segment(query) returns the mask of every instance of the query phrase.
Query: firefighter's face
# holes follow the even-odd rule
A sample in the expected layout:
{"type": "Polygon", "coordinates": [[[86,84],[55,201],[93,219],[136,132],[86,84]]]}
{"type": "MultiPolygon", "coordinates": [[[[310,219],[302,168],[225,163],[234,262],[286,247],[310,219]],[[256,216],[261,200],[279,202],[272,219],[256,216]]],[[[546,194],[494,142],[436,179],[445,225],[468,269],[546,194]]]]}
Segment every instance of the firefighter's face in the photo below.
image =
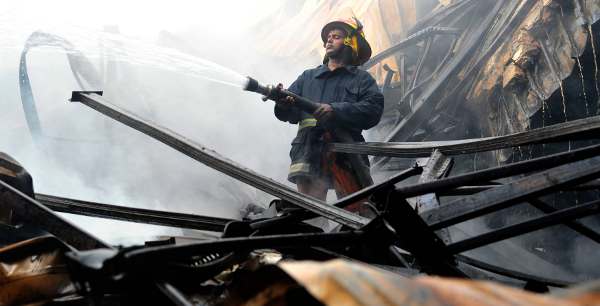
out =
{"type": "Polygon", "coordinates": [[[328,34],[327,39],[325,44],[326,54],[331,58],[336,58],[341,52],[344,45],[344,41],[346,34],[344,30],[338,29],[332,29],[328,34]]]}

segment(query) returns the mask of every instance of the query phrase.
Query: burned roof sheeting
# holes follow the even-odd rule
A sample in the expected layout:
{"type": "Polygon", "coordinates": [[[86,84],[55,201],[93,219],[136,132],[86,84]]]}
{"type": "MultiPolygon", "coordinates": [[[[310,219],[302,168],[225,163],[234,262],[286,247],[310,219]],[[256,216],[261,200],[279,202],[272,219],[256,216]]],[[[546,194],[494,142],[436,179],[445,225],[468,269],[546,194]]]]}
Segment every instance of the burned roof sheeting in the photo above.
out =
{"type": "MultiPolygon", "coordinates": [[[[412,33],[434,26],[455,28],[463,33],[449,51],[449,43],[438,37],[396,53],[404,64],[397,73],[405,72],[401,78],[409,81],[384,88],[392,102],[387,113],[392,119],[380,126],[378,136],[382,141],[435,140],[504,135],[550,124],[589,116],[597,113],[598,81],[598,54],[595,50],[598,43],[597,25],[599,10],[598,4],[593,1],[457,1],[448,7],[444,7],[418,23],[412,33]],[[444,61],[446,54],[433,54],[431,50],[448,50],[451,59],[444,61]],[[420,54],[421,59],[410,59],[410,54],[420,54]]],[[[506,153],[500,160],[508,159],[506,153]]]]}
{"type": "Polygon", "coordinates": [[[225,299],[225,305],[299,305],[316,305],[315,299],[324,305],[347,305],[351,306],[372,305],[427,305],[431,306],[474,305],[491,306],[508,305],[521,306],[570,305],[574,306],[595,305],[600,300],[599,283],[593,282],[564,291],[559,294],[537,294],[489,282],[419,276],[410,278],[361,263],[337,259],[325,262],[303,261],[280,262],[275,269],[271,267],[254,272],[254,277],[261,280],[262,284],[254,288],[254,292],[245,296],[234,291],[229,299],[225,299]]]}
{"type": "MultiPolygon", "coordinates": [[[[390,157],[405,157],[411,163],[379,183],[330,204],[305,196],[170,130],[114,105],[98,92],[73,92],[73,99],[158,141],[201,163],[282,199],[273,201],[272,215],[257,219],[231,220],[137,209],[31,193],[36,199],[8,184],[0,181],[0,201],[9,231],[13,233],[23,226],[36,226],[72,246],[64,254],[70,269],[68,280],[76,283],[81,303],[93,304],[98,297],[142,303],[186,305],[195,304],[373,304],[413,301],[436,305],[524,303],[538,305],[598,303],[597,283],[585,290],[566,291],[561,296],[539,295],[477,281],[408,276],[423,274],[497,281],[536,292],[565,287],[600,275],[592,252],[598,252],[600,202],[597,191],[600,174],[600,147],[597,143],[597,104],[597,68],[598,4],[591,1],[467,0],[445,1],[410,30],[391,41],[366,65],[378,78],[388,101],[385,120],[372,136],[384,140],[380,143],[330,146],[343,152],[380,155],[374,166],[392,171],[390,157]],[[44,204],[52,209],[139,222],[222,231],[222,237],[180,244],[174,239],[149,242],[143,246],[115,249],[51,212],[44,204]],[[330,233],[302,222],[319,215],[344,226],[330,233]],[[367,197],[368,215],[357,215],[343,209],[346,205],[367,197]],[[323,263],[307,262],[282,262],[277,268],[271,264],[282,258],[321,261],[341,259],[323,263]],[[529,154],[514,155],[510,148],[532,144],[529,154]],[[241,284],[250,290],[236,296],[236,281],[245,276],[241,284]],[[565,149],[556,140],[583,140],[565,149]],[[478,158],[496,150],[496,159],[478,158]],[[272,253],[277,260],[266,260],[264,254],[272,253]],[[414,157],[426,157],[430,159],[414,161],[414,157]]],[[[365,1],[355,5],[361,17],[379,18],[417,1],[365,1]],[[397,9],[387,11],[385,4],[397,9]]],[[[326,19],[345,6],[324,1],[308,3],[294,22],[310,21],[310,4],[319,9],[319,16],[326,19]]]]}

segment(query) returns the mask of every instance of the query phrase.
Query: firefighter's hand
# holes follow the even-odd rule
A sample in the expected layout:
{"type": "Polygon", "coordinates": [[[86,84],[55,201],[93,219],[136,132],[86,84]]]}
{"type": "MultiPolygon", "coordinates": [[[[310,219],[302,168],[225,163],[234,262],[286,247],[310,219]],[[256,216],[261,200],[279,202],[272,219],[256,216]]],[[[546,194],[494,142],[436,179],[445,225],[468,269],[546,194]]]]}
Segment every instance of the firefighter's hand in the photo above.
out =
{"type": "MultiPolygon", "coordinates": [[[[294,98],[290,96],[286,96],[286,97],[279,99],[275,102],[281,106],[288,107],[293,106],[295,102],[295,100],[294,98]]],[[[283,85],[280,83],[275,87],[280,90],[283,89],[283,85]]]]}
{"type": "Polygon", "coordinates": [[[329,120],[333,115],[333,109],[331,105],[327,104],[321,104],[313,114],[316,119],[320,121],[325,122],[329,120]]]}

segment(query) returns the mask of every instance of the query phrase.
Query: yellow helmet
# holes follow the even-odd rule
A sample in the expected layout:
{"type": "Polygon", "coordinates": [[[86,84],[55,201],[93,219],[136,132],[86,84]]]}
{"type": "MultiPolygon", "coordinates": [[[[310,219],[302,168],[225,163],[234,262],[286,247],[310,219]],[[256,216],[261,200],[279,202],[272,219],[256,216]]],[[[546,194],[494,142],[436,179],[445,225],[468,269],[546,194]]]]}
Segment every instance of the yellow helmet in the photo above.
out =
{"type": "Polygon", "coordinates": [[[357,18],[353,16],[352,18],[335,20],[326,24],[322,29],[321,33],[321,37],[324,44],[327,42],[327,37],[330,31],[337,28],[343,29],[348,33],[344,40],[344,44],[352,48],[353,58],[353,65],[359,66],[365,63],[371,56],[372,51],[370,46],[364,35],[363,26],[357,18]]]}

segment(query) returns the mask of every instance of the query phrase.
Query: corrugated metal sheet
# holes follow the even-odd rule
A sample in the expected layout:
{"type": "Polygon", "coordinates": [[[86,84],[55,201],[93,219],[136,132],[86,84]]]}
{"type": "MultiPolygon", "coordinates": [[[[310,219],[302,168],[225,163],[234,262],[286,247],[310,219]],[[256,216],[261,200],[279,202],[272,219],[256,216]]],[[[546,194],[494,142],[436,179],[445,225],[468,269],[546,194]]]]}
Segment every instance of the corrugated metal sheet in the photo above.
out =
{"type": "Polygon", "coordinates": [[[503,306],[507,305],[516,306],[545,306],[566,305],[571,306],[582,305],[600,305],[600,282],[593,283],[566,291],[558,295],[542,294],[536,294],[490,282],[423,276],[412,278],[407,278],[363,264],[338,260],[334,260],[325,263],[313,262],[284,262],[279,265],[282,269],[303,286],[316,298],[325,305],[342,305],[353,306],[376,305],[405,305],[450,306],[457,305],[503,306]]]}

